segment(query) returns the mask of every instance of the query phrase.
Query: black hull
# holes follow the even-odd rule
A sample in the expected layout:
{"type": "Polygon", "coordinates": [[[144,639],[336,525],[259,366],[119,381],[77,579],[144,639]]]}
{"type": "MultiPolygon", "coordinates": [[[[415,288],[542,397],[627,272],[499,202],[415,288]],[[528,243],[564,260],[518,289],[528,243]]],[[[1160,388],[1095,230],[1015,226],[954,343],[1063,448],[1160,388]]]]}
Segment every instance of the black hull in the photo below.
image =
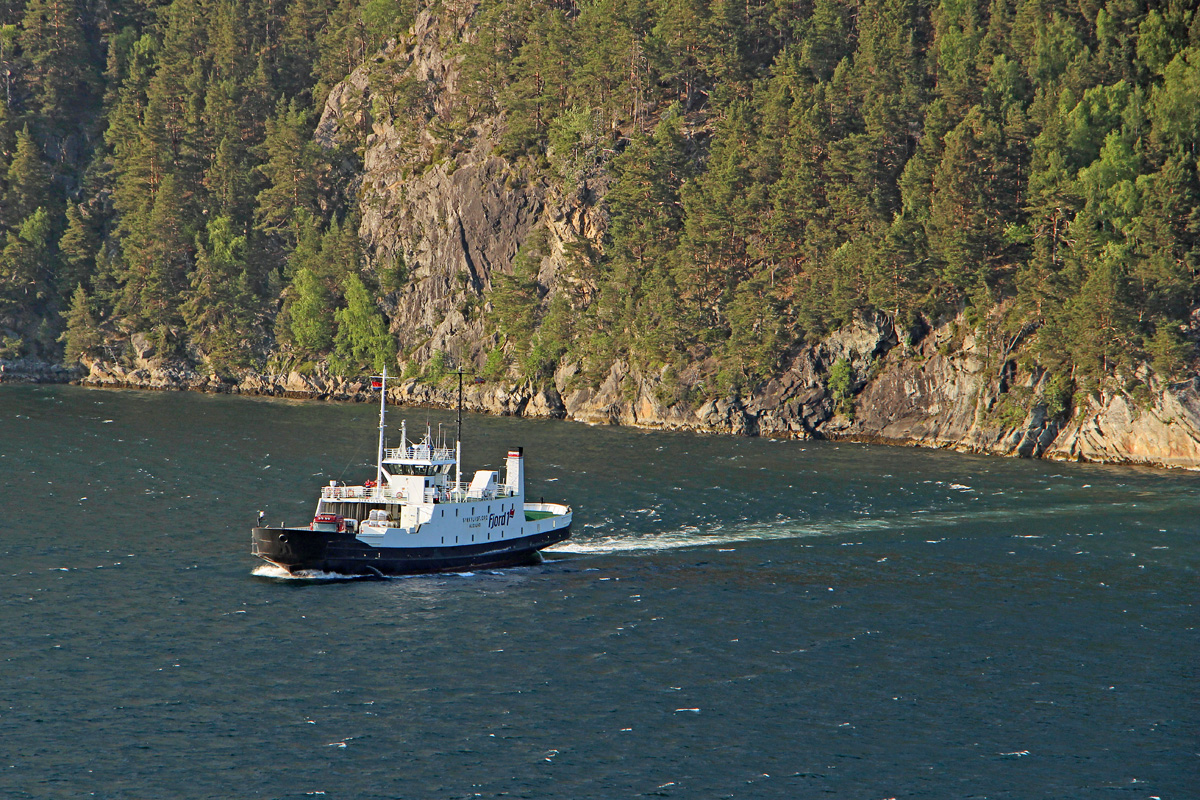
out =
{"type": "Polygon", "coordinates": [[[515,566],[539,563],[539,550],[569,538],[570,525],[519,539],[474,544],[423,548],[391,548],[370,546],[358,540],[353,534],[318,531],[307,529],[256,527],[252,529],[252,554],[293,573],[310,571],[359,576],[385,576],[458,571],[483,568],[515,566]]]}

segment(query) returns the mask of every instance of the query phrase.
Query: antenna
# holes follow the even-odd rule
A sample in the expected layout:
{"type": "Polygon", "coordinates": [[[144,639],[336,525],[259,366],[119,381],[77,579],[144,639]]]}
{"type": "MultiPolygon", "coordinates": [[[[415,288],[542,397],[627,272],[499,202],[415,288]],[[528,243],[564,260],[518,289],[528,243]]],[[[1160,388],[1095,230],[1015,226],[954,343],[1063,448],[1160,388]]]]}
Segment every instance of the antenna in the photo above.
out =
{"type": "Polygon", "coordinates": [[[456,484],[460,484],[461,489],[461,450],[462,428],[463,398],[463,371],[460,363],[457,370],[458,380],[457,426],[456,437],[456,484]]]}
{"type": "Polygon", "coordinates": [[[384,448],[386,404],[387,374],[386,363],[380,376],[371,376],[371,382],[372,388],[380,388],[380,413],[379,436],[377,458],[376,492],[381,492],[383,470],[382,465],[384,448]]]}

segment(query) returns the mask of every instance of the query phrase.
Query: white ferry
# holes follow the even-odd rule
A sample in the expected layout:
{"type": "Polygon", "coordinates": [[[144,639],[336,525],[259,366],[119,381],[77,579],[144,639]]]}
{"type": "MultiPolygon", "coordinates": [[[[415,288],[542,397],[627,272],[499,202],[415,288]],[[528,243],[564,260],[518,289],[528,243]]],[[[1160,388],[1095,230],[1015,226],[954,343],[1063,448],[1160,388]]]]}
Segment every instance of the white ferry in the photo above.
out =
{"type": "Polygon", "coordinates": [[[572,509],[564,504],[525,501],[523,449],[509,450],[502,483],[497,471],[478,470],[469,484],[461,480],[461,433],[453,448],[434,438],[428,428],[420,441],[409,442],[406,424],[402,426],[399,448],[385,447],[386,374],[371,379],[381,390],[380,431],[376,478],[359,485],[343,485],[336,481],[323,488],[312,523],[303,527],[254,527],[252,533],[252,554],[292,573],[321,572],[361,576],[382,576],[538,563],[542,549],[569,538],[572,509]]]}

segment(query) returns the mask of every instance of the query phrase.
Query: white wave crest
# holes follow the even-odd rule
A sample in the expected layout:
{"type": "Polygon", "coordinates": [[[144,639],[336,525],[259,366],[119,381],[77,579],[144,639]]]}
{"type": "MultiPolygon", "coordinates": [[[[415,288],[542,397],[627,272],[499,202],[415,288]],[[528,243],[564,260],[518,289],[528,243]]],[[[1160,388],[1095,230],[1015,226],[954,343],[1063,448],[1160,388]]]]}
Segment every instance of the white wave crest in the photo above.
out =
{"type": "Polygon", "coordinates": [[[283,568],[273,564],[262,564],[255,567],[251,574],[260,577],[282,580],[333,581],[339,581],[352,580],[358,577],[337,573],[333,573],[316,570],[299,570],[293,573],[283,568]]]}

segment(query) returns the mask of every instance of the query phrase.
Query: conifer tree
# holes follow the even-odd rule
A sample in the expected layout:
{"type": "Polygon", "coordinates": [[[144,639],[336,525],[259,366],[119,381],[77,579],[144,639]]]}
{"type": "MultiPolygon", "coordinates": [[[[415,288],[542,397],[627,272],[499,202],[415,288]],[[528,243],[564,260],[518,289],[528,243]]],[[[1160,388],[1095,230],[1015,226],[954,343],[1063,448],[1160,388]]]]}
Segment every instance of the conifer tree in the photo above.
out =
{"type": "Polygon", "coordinates": [[[95,80],[89,45],[79,22],[83,13],[78,0],[28,0],[22,20],[19,42],[23,54],[30,64],[30,74],[26,77],[34,90],[35,103],[42,118],[52,124],[58,124],[77,117],[90,103],[95,80]]]}
{"type": "Polygon", "coordinates": [[[235,233],[232,221],[224,216],[211,220],[204,235],[196,237],[196,263],[190,279],[190,287],[180,311],[192,339],[206,354],[210,365],[219,370],[246,364],[249,345],[253,298],[248,283],[246,260],[246,237],[235,233]]]}
{"type": "Polygon", "coordinates": [[[351,273],[343,282],[343,291],[347,305],[335,313],[337,327],[331,364],[335,370],[347,375],[355,373],[365,368],[380,371],[396,359],[396,343],[388,332],[383,318],[358,275],[351,273]]]}
{"type": "Polygon", "coordinates": [[[61,296],[65,297],[71,285],[79,287],[89,280],[94,270],[97,245],[97,234],[84,219],[77,204],[67,205],[66,216],[66,228],[59,240],[58,246],[61,262],[61,268],[56,278],[56,285],[61,296]]]}
{"type": "Polygon", "coordinates": [[[32,135],[29,126],[25,125],[16,137],[15,151],[8,169],[5,183],[7,188],[3,200],[3,207],[0,213],[0,225],[15,226],[27,218],[38,208],[47,205],[49,196],[49,184],[50,172],[32,135]]]}
{"type": "Polygon", "coordinates": [[[64,344],[64,362],[68,364],[76,363],[86,356],[96,354],[102,343],[102,339],[96,318],[91,307],[91,300],[80,283],[73,293],[68,311],[61,312],[66,321],[66,328],[60,339],[64,344]]]}
{"type": "Polygon", "coordinates": [[[264,161],[258,168],[268,184],[257,194],[256,222],[258,229],[267,234],[280,237],[294,245],[296,232],[292,230],[299,213],[315,211],[317,186],[315,175],[317,159],[317,150],[310,137],[311,133],[310,115],[293,99],[288,105],[281,99],[273,119],[267,121],[266,138],[261,148],[264,161]]]}
{"type": "Polygon", "coordinates": [[[153,198],[153,205],[140,224],[132,229],[122,242],[122,262],[117,278],[120,284],[116,305],[118,315],[126,318],[143,329],[157,328],[164,330],[177,322],[181,291],[187,286],[186,277],[192,265],[194,237],[191,227],[182,214],[183,200],[178,182],[173,175],[166,175],[153,198]]]}
{"type": "Polygon", "coordinates": [[[288,305],[290,328],[294,343],[303,351],[313,354],[323,354],[332,345],[334,332],[332,306],[333,297],[322,281],[306,268],[301,268],[296,272],[291,289],[293,294],[288,305]]]}
{"type": "Polygon", "coordinates": [[[17,230],[7,233],[4,247],[0,254],[0,295],[4,295],[27,307],[42,299],[55,271],[55,257],[52,235],[52,225],[49,213],[43,208],[38,208],[22,221],[17,230]]]}

